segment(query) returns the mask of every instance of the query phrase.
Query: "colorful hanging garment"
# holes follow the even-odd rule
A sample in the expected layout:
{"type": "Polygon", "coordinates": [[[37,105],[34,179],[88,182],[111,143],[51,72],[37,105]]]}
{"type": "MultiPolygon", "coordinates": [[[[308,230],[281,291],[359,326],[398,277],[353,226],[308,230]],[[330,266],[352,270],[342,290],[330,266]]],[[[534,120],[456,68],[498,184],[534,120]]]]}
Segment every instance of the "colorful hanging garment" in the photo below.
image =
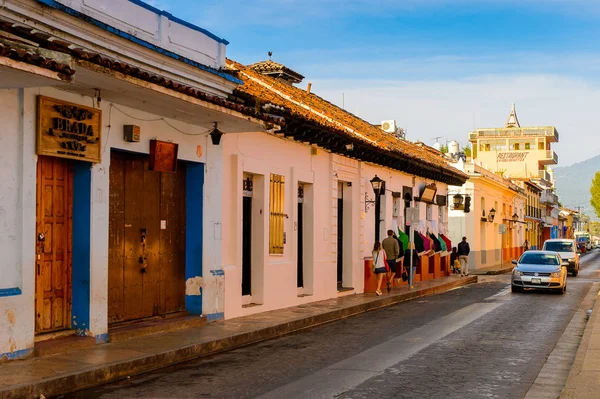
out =
{"type": "Polygon", "coordinates": [[[441,234],[438,236],[438,240],[440,244],[442,252],[443,251],[448,252],[448,249],[445,240],[443,239],[441,234]]]}
{"type": "Polygon", "coordinates": [[[419,232],[414,231],[414,240],[415,248],[418,253],[424,252],[425,251],[423,239],[419,232]]]}

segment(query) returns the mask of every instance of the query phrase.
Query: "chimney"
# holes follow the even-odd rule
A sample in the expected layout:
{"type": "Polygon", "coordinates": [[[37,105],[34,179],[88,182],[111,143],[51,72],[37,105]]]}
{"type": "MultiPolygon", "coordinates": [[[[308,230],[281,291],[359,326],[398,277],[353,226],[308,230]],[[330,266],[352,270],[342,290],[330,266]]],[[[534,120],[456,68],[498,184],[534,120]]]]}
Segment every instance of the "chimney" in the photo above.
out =
{"type": "Polygon", "coordinates": [[[312,83],[310,81],[307,86],[307,93],[310,94],[311,92],[312,83]]]}

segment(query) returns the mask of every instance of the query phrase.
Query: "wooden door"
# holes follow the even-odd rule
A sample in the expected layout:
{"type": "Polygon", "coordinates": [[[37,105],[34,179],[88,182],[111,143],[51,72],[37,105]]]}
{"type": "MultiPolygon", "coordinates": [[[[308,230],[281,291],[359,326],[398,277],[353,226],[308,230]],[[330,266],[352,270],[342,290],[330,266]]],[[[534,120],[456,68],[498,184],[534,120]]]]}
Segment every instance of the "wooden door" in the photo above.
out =
{"type": "Polygon", "coordinates": [[[185,310],[185,164],[179,163],[177,174],[149,171],[149,161],[147,156],[113,152],[111,156],[110,180],[109,253],[109,285],[108,318],[109,323],[145,318],[185,310]]]}
{"type": "Polygon", "coordinates": [[[72,173],[68,160],[52,157],[38,156],[37,172],[36,247],[35,334],[70,328],[71,306],[71,263],[72,241],[72,173]]]}

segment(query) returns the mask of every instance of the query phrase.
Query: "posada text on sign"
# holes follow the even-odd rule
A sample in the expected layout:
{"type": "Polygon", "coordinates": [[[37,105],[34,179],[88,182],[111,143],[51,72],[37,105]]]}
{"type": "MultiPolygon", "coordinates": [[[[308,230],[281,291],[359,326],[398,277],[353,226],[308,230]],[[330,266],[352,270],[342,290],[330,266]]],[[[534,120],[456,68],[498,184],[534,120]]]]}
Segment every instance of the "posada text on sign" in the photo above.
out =
{"type": "Polygon", "coordinates": [[[74,159],[91,162],[100,162],[101,120],[101,111],[96,109],[74,104],[43,96],[38,96],[38,107],[37,150],[38,154],[74,159]]]}

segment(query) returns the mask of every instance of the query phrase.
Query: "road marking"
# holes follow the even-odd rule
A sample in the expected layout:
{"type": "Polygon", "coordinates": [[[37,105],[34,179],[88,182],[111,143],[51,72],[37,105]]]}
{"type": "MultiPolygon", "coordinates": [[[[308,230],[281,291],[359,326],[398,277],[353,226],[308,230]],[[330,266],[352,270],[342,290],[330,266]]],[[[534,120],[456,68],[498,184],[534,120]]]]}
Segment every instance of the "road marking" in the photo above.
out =
{"type": "Polygon", "coordinates": [[[259,396],[260,399],[331,398],[341,394],[376,376],[385,370],[417,353],[448,335],[501,306],[502,302],[476,303],[465,307],[404,334],[393,338],[385,342],[293,382],[259,396]]]}
{"type": "Polygon", "coordinates": [[[513,299],[512,295],[510,295],[511,293],[511,288],[509,284],[507,287],[495,294],[491,296],[484,299],[484,301],[509,301],[513,299]]]}

